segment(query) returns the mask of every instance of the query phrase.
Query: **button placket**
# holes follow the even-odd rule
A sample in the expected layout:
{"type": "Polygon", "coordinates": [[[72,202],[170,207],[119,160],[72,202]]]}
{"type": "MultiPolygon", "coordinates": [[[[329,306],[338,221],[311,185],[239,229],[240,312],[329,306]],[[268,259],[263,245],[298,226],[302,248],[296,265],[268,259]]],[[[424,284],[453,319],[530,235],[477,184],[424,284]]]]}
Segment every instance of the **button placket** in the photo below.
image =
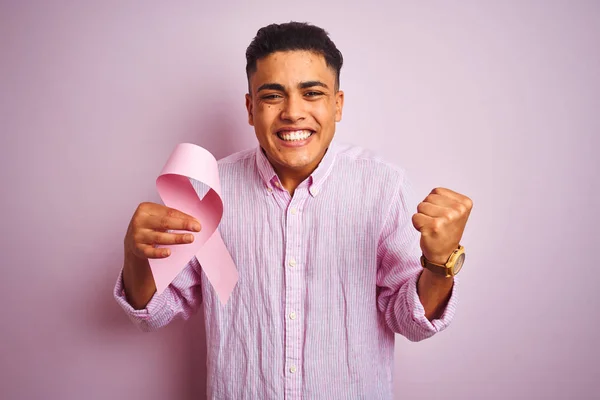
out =
{"type": "Polygon", "coordinates": [[[301,396],[301,385],[302,379],[300,371],[301,364],[302,334],[302,320],[301,299],[303,291],[303,270],[297,267],[300,265],[299,258],[304,250],[302,246],[302,221],[301,216],[302,205],[309,195],[307,188],[299,188],[289,202],[285,219],[286,233],[285,253],[288,258],[285,263],[285,272],[286,294],[284,311],[285,315],[285,364],[287,369],[286,374],[286,393],[293,398],[301,396]]]}

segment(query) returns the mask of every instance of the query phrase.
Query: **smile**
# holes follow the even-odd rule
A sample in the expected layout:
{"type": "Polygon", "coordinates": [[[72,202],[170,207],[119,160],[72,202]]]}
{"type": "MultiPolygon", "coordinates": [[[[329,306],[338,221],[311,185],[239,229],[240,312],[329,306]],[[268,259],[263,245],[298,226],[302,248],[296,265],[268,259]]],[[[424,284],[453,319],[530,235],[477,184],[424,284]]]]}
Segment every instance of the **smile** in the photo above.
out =
{"type": "Polygon", "coordinates": [[[281,140],[290,142],[297,141],[302,141],[307,139],[316,132],[309,130],[297,130],[295,131],[283,131],[277,132],[277,135],[281,140]]]}

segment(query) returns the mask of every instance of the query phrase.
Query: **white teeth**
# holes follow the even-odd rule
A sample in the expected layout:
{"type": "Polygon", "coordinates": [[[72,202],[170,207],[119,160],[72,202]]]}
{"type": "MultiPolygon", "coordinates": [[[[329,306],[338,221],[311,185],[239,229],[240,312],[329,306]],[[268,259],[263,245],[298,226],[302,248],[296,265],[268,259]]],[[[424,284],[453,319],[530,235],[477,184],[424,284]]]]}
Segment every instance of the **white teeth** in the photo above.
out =
{"type": "Polygon", "coordinates": [[[280,132],[278,133],[278,137],[286,141],[296,141],[305,140],[309,137],[311,136],[312,132],[309,130],[300,130],[296,131],[290,131],[280,132]]]}

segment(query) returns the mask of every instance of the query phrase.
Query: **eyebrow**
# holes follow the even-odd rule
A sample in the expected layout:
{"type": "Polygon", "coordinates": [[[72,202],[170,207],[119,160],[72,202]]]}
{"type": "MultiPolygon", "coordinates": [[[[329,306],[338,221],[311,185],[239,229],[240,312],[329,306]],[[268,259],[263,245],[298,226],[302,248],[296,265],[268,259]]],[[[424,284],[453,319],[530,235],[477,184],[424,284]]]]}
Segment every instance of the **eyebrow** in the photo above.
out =
{"type": "MultiPolygon", "coordinates": [[[[320,81],[315,80],[302,82],[298,85],[298,88],[303,89],[311,88],[316,86],[325,88],[326,89],[330,89],[327,85],[320,81]]],[[[257,92],[264,90],[273,90],[285,92],[286,91],[284,86],[280,84],[276,83],[267,83],[262,85],[258,88],[257,92]]]]}
{"type": "Polygon", "coordinates": [[[304,89],[317,86],[322,87],[326,89],[329,89],[329,87],[324,83],[320,81],[315,81],[309,81],[300,83],[299,86],[300,89],[304,89]]]}

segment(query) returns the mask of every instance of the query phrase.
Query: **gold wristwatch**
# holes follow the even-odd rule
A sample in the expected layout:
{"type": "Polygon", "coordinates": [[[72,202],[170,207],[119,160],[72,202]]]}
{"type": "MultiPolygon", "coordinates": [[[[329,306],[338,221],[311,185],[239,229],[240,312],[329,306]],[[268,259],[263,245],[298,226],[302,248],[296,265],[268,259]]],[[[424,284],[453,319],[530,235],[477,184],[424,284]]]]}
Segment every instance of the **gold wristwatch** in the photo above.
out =
{"type": "Polygon", "coordinates": [[[459,245],[459,246],[450,256],[446,263],[442,265],[433,263],[429,261],[422,254],[421,259],[421,263],[422,267],[427,269],[439,275],[443,275],[446,277],[450,277],[454,276],[459,273],[464,263],[465,257],[465,251],[463,246],[459,245]]]}

